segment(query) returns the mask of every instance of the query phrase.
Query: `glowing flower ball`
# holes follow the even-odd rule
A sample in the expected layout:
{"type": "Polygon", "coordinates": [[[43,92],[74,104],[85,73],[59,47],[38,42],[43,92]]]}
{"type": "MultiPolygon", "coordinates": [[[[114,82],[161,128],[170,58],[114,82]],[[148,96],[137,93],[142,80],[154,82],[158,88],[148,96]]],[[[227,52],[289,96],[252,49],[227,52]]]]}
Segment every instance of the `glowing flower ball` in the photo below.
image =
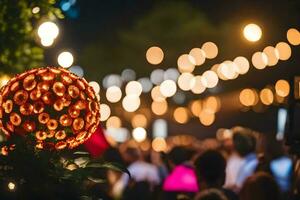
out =
{"type": "Polygon", "coordinates": [[[56,149],[73,148],[86,141],[97,128],[100,120],[99,103],[94,92],[93,88],[89,85],[85,79],[79,77],[65,69],[61,68],[52,68],[48,67],[46,68],[34,69],[18,75],[10,80],[7,85],[1,88],[0,95],[0,126],[3,131],[8,137],[14,134],[22,135],[26,138],[33,138],[37,148],[45,148],[56,149]]]}

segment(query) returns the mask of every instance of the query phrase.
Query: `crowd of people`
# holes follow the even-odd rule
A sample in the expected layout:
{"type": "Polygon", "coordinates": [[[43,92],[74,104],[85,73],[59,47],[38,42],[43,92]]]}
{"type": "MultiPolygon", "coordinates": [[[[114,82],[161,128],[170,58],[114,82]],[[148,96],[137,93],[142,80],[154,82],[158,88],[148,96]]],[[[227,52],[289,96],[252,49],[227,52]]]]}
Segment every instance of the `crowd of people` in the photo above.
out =
{"type": "Polygon", "coordinates": [[[146,200],[158,199],[175,200],[177,199],[184,200],[190,199],[201,200],[293,200],[300,199],[299,191],[300,185],[295,174],[296,159],[293,159],[293,156],[288,154],[288,150],[282,141],[277,141],[274,134],[260,134],[246,128],[238,127],[231,130],[231,136],[221,140],[214,140],[219,145],[211,145],[204,148],[196,148],[192,145],[186,146],[173,146],[168,152],[156,152],[151,149],[147,151],[141,150],[138,145],[134,146],[125,143],[118,147],[113,147],[107,150],[103,156],[105,160],[124,164],[130,172],[131,177],[124,173],[111,170],[107,171],[106,176],[108,183],[104,191],[106,199],[119,199],[130,200],[137,199],[146,200]]]}

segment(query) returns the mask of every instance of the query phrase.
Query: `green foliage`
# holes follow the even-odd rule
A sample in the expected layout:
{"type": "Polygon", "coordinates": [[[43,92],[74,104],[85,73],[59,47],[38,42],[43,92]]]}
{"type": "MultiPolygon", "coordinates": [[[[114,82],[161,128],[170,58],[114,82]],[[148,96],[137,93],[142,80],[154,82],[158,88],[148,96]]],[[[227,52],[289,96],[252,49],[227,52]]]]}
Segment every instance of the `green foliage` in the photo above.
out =
{"type": "Polygon", "coordinates": [[[21,72],[27,69],[40,66],[43,61],[43,50],[35,39],[36,37],[36,29],[38,24],[42,18],[51,20],[63,17],[59,9],[54,7],[56,0],[1,0],[0,5],[0,71],[6,73],[16,73],[21,72]],[[36,14],[32,14],[32,8],[36,7],[40,7],[40,12],[36,14]]]}

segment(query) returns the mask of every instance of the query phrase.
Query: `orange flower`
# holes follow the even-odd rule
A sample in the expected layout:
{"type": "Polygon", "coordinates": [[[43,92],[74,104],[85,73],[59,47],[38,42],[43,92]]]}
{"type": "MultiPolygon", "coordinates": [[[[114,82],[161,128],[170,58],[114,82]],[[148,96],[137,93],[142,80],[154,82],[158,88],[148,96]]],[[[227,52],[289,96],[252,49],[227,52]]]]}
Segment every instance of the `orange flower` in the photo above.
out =
{"type": "Polygon", "coordinates": [[[63,96],[66,90],[66,89],[63,83],[61,82],[55,82],[53,85],[52,90],[53,88],[54,93],[58,96],[63,96]]]}
{"type": "Polygon", "coordinates": [[[31,74],[29,75],[25,78],[24,78],[23,82],[23,86],[25,90],[30,91],[34,89],[36,87],[37,83],[35,79],[35,75],[31,74]]]}
{"type": "Polygon", "coordinates": [[[10,114],[10,122],[15,126],[19,126],[20,125],[22,120],[21,119],[20,115],[14,112],[10,114]]]}
{"type": "Polygon", "coordinates": [[[54,119],[50,119],[47,123],[47,128],[50,130],[55,130],[58,126],[58,122],[54,119]]]}
{"type": "Polygon", "coordinates": [[[26,103],[20,106],[20,113],[24,115],[31,115],[33,111],[33,107],[30,103],[26,103]]]}
{"type": "Polygon", "coordinates": [[[79,130],[83,129],[84,125],[84,120],[81,118],[76,118],[73,122],[72,126],[75,131],[79,131],[79,130]]]}
{"type": "Polygon", "coordinates": [[[16,92],[13,98],[15,103],[18,105],[22,105],[23,104],[27,101],[28,97],[28,93],[27,92],[23,90],[20,90],[16,92]]]}
{"type": "Polygon", "coordinates": [[[42,124],[47,124],[50,119],[50,117],[48,113],[42,113],[38,115],[38,121],[42,124]]]}

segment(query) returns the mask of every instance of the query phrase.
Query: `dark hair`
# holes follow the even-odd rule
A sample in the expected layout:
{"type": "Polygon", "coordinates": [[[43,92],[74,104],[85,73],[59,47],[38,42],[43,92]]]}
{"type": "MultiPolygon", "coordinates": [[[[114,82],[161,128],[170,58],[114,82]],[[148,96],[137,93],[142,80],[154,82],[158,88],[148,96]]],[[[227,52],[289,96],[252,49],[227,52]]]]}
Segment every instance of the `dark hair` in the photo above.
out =
{"type": "Polygon", "coordinates": [[[258,172],[247,179],[244,184],[240,192],[240,200],[268,200],[270,199],[275,200],[279,200],[280,198],[280,191],[278,186],[272,176],[264,172],[258,172]]]}
{"type": "Polygon", "coordinates": [[[251,130],[244,128],[238,128],[233,131],[233,141],[235,150],[243,157],[250,153],[255,152],[256,146],[256,139],[254,134],[251,130]]]}
{"type": "Polygon", "coordinates": [[[224,184],[225,176],[226,161],[224,157],[223,157],[221,153],[215,150],[208,150],[203,153],[196,159],[195,164],[196,172],[199,183],[201,181],[205,181],[208,186],[215,186],[220,187],[224,184]]]}
{"type": "Polygon", "coordinates": [[[205,190],[199,193],[195,198],[195,200],[228,200],[227,198],[220,190],[216,189],[208,189],[206,190],[205,190]]]}
{"type": "Polygon", "coordinates": [[[187,148],[180,146],[176,146],[169,152],[168,157],[168,159],[176,165],[182,164],[184,162],[189,160],[191,156],[190,157],[190,153],[187,149],[187,148]]]}

